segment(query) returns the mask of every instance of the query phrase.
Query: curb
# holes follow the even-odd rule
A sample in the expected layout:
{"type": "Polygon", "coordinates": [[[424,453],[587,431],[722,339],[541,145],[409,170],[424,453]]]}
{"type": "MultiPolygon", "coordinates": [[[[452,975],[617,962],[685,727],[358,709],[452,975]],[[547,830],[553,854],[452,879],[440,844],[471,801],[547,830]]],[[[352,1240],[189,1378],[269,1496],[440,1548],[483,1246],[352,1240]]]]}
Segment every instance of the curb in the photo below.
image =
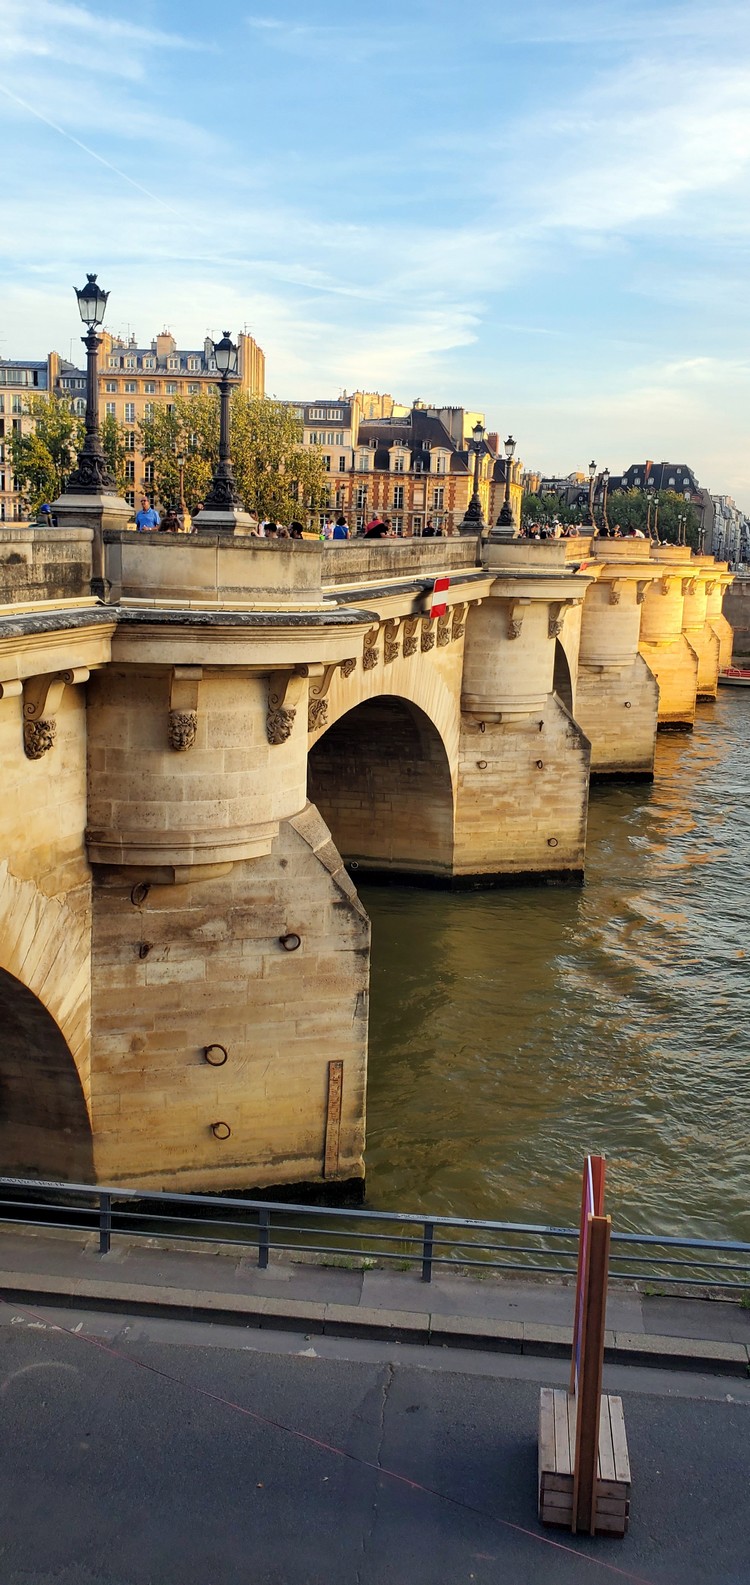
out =
{"type": "MultiPolygon", "coordinates": [[[[0,1271],[0,1299],[20,1305],[34,1303],[63,1308],[87,1307],[93,1309],[142,1314],[336,1337],[349,1337],[530,1356],[570,1359],[573,1332],[567,1327],[420,1312],[377,1309],[342,1304],[263,1297],[251,1294],[218,1294],[211,1291],[142,1285],[124,1290],[122,1285],[95,1279],[34,1278],[0,1271]]],[[[605,1335],[605,1363],[746,1377],[750,1370],[750,1351],[745,1344],[606,1331],[605,1335]]]]}

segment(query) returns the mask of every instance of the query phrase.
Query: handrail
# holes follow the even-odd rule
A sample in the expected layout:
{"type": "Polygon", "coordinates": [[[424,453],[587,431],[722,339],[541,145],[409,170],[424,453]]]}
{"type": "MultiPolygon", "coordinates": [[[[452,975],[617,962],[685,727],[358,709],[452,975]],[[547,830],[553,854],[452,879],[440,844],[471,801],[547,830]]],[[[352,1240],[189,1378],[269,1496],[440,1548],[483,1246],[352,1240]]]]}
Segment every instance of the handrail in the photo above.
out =
{"type": "MultiPolygon", "coordinates": [[[[259,1268],[267,1268],[272,1250],[389,1262],[407,1260],[420,1264],[422,1281],[430,1283],[435,1265],[573,1277],[578,1228],[441,1215],[313,1205],[289,1202],[22,1178],[0,1177],[0,1224],[98,1231],[100,1254],[109,1253],[113,1236],[162,1238],[166,1241],[248,1246],[257,1251],[259,1268]],[[193,1218],[177,1208],[209,1209],[215,1214],[193,1218]],[[217,1229],[233,1229],[233,1237],[217,1236],[217,1229]]],[[[613,1233],[611,1279],[632,1283],[641,1279],[673,1286],[728,1291],[750,1291],[750,1242],[632,1232],[613,1233]]]]}

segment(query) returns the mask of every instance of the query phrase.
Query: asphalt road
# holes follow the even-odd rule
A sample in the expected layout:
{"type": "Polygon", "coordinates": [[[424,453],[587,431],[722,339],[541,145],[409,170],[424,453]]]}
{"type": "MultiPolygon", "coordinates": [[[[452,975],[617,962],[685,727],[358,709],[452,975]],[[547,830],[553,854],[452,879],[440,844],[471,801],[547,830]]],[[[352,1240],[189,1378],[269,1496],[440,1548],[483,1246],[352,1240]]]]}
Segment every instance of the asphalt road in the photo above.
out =
{"type": "Polygon", "coordinates": [[[587,1585],[633,1579],[664,1585],[747,1585],[750,1580],[750,1394],[743,1383],[649,1377],[620,1373],[634,1478],[631,1529],[624,1541],[582,1539],[539,1527],[536,1517],[536,1427],[539,1380],[559,1381],[560,1365],[441,1351],[327,1343],[327,1357],[320,1357],[320,1340],[63,1312],[57,1318],[70,1332],[55,1330],[50,1311],[38,1317],[4,1306],[0,1315],[0,1580],[3,1585],[460,1585],[587,1585]]]}

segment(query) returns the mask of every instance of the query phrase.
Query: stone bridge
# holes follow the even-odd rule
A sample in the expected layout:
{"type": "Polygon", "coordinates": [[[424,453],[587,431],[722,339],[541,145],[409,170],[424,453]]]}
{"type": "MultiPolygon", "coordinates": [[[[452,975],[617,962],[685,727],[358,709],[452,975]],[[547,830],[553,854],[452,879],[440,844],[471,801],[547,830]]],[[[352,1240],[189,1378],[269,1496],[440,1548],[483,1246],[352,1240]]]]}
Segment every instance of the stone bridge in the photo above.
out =
{"type": "Polygon", "coordinates": [[[0,813],[0,1155],[5,1173],[212,1191],[363,1179],[370,927],[352,877],[366,871],[452,885],[579,880],[584,872],[589,777],[651,777],[657,725],[690,728],[697,698],[715,696],[719,667],[731,658],[731,630],[721,611],[728,570],[711,559],[634,540],[266,542],[215,535],[105,534],[108,603],[90,597],[91,531],[0,530],[0,710],[4,795],[0,813]],[[445,612],[431,614],[433,579],[449,576],[445,612]]]}

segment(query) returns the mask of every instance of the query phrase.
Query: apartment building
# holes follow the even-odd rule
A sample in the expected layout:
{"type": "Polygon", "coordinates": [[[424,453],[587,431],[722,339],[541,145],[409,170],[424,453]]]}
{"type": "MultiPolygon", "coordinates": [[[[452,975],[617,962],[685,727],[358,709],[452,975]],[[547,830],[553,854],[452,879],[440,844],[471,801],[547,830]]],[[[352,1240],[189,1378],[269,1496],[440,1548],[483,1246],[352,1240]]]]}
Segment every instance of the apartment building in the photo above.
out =
{"type": "Polygon", "coordinates": [[[0,360],[0,522],[19,521],[24,515],[21,497],[15,486],[8,442],[12,433],[28,433],[32,426],[32,421],[23,411],[28,396],[49,392],[60,361],[54,353],[46,360],[0,360]]]}

